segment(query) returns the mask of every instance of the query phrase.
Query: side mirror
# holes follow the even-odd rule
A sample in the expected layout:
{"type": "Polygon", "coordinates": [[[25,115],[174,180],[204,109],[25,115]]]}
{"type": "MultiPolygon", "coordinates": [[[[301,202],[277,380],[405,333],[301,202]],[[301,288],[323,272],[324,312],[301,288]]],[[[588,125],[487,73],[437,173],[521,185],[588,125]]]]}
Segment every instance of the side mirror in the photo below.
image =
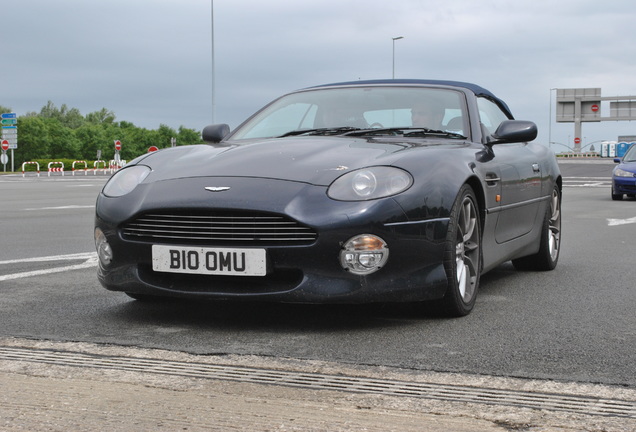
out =
{"type": "Polygon", "coordinates": [[[614,163],[621,163],[621,159],[619,158],[615,158],[614,161],[614,163]]]}
{"type": "Polygon", "coordinates": [[[492,134],[492,140],[487,144],[517,143],[515,142],[528,142],[533,140],[537,137],[538,131],[536,124],[530,121],[514,120],[506,120],[500,124],[494,134],[492,134]]]}
{"type": "Polygon", "coordinates": [[[212,143],[219,143],[230,133],[230,129],[229,125],[225,124],[217,124],[213,125],[209,125],[205,127],[202,132],[202,138],[205,142],[212,143]]]}

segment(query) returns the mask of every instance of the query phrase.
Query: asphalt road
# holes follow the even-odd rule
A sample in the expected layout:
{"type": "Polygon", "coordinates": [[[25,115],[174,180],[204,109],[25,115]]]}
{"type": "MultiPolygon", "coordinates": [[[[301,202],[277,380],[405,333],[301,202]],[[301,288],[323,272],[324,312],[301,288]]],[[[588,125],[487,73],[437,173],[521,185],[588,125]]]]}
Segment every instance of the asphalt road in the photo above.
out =
{"type": "Polygon", "coordinates": [[[636,387],[633,358],[636,352],[636,334],[634,272],[634,240],[636,232],[636,200],[611,201],[609,187],[610,163],[562,163],[565,180],[562,254],[557,269],[546,273],[516,272],[508,262],[482,277],[481,288],[474,313],[462,319],[443,319],[430,314],[415,305],[311,306],[241,303],[236,304],[176,301],[147,304],[133,301],[123,294],[105,291],[96,280],[92,225],[95,199],[104,177],[26,178],[0,176],[0,337],[102,343],[204,354],[232,354],[331,361],[347,364],[389,366],[426,371],[460,372],[508,377],[540,378],[587,383],[600,383],[636,387]]]}

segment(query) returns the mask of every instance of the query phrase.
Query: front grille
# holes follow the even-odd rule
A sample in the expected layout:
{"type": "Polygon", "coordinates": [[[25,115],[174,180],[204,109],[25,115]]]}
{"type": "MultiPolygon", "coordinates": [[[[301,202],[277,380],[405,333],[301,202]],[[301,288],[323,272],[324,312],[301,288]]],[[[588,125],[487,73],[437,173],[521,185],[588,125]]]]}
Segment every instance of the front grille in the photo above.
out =
{"type": "Polygon", "coordinates": [[[315,231],[286,216],[273,214],[254,213],[240,214],[233,213],[205,214],[174,213],[151,213],[142,215],[124,225],[122,229],[123,237],[130,240],[169,243],[208,244],[213,243],[250,244],[308,244],[316,241],[317,235],[315,231]]]}

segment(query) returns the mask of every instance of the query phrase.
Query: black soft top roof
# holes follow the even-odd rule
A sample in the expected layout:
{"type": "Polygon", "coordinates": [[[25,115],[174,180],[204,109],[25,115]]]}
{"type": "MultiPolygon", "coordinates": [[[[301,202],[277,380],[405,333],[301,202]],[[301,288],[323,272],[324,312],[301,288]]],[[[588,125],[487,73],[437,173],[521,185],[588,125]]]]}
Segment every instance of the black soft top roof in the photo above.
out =
{"type": "Polygon", "coordinates": [[[497,97],[490,91],[478,85],[470,83],[457,81],[437,80],[411,79],[384,79],[380,80],[364,80],[327,84],[309,87],[310,88],[316,88],[334,86],[370,85],[394,84],[401,85],[399,84],[406,85],[412,84],[419,85],[435,85],[459,87],[467,89],[473,92],[475,95],[487,98],[497,104],[512,119],[514,118],[509,108],[505,102],[497,97]]]}

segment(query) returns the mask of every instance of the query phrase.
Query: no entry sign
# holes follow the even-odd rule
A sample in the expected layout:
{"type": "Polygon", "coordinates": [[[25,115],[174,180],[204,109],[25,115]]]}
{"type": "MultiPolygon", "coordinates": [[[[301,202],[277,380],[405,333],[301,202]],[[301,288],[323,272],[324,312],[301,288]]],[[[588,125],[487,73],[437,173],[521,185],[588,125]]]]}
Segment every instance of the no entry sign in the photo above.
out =
{"type": "Polygon", "coordinates": [[[1,146],[2,150],[5,151],[9,149],[9,141],[7,140],[3,140],[1,146]]]}
{"type": "Polygon", "coordinates": [[[114,142],[115,148],[117,151],[121,150],[121,142],[119,140],[115,140],[114,142]]]}

